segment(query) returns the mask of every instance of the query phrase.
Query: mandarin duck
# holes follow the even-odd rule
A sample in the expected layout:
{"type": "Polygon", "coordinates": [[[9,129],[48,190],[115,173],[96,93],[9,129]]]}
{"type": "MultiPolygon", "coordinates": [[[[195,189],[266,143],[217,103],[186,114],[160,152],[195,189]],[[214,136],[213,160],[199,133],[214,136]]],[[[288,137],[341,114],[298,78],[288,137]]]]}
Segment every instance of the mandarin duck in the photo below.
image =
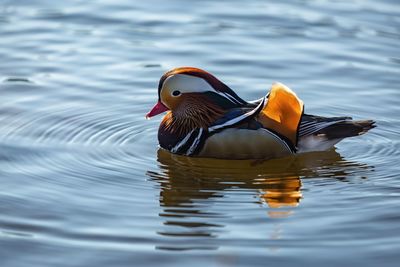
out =
{"type": "Polygon", "coordinates": [[[158,87],[158,101],[145,118],[149,118],[167,111],[160,125],[158,132],[158,139],[161,147],[175,154],[191,156],[227,159],[265,159],[282,157],[303,152],[327,150],[344,138],[363,134],[375,126],[373,120],[354,120],[350,117],[325,117],[305,114],[303,103],[291,89],[280,83],[274,83],[266,96],[254,101],[246,101],[239,97],[232,89],[208,72],[201,69],[190,67],[179,67],[166,72],[160,79],[158,87]]]}

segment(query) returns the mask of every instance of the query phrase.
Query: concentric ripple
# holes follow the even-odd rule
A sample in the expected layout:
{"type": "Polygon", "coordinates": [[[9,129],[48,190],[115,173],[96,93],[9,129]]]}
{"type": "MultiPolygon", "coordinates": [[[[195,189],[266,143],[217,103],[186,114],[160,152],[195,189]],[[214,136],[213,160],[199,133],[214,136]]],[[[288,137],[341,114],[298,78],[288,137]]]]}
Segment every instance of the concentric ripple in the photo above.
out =
{"type": "Polygon", "coordinates": [[[141,133],[146,130],[146,125],[141,125],[132,115],[124,113],[111,113],[109,109],[103,109],[99,110],[91,109],[77,109],[72,107],[59,110],[41,110],[37,111],[17,110],[11,110],[7,108],[0,110],[0,130],[2,133],[2,140],[6,141],[14,139],[20,139],[35,143],[48,144],[48,143],[69,144],[92,145],[116,145],[114,146],[129,144],[138,141],[142,138],[141,133]]]}
{"type": "Polygon", "coordinates": [[[348,150],[348,155],[356,160],[361,160],[368,163],[381,166],[387,168],[397,165],[398,158],[400,157],[400,140],[398,137],[400,136],[400,132],[397,125],[398,121],[396,120],[390,121],[377,121],[377,127],[367,134],[363,136],[361,142],[359,143],[354,139],[348,141],[349,145],[343,149],[347,152],[348,150]],[[361,146],[363,150],[362,153],[354,149],[350,149],[355,146],[361,146]]]}

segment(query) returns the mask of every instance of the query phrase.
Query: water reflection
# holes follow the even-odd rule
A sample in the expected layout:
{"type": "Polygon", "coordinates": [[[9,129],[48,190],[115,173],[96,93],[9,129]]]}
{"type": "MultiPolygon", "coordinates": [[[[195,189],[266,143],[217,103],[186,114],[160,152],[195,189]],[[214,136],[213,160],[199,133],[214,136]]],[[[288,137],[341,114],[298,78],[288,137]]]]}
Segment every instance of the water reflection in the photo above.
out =
{"type": "MultiPolygon", "coordinates": [[[[161,149],[158,152],[159,172],[147,172],[148,176],[160,185],[160,205],[164,211],[158,215],[164,218],[164,229],[157,234],[170,238],[170,242],[174,242],[173,237],[214,239],[226,231],[224,222],[232,217],[232,211],[230,207],[235,208],[235,203],[240,202],[242,209],[249,204],[256,209],[261,205],[266,209],[266,219],[286,218],[292,215],[299,204],[303,196],[301,191],[302,183],[300,178],[331,177],[344,181],[355,172],[359,173],[360,169],[370,169],[370,166],[344,160],[335,150],[321,153],[311,153],[298,156],[266,161],[254,161],[246,160],[236,161],[209,159],[192,158],[174,155],[161,149]]],[[[158,247],[162,249],[214,249],[218,246],[208,245],[200,247],[190,247],[180,244],[158,247]]],[[[251,212],[243,209],[243,213],[251,212]]],[[[188,242],[188,244],[196,244],[196,242],[188,242]]]]}

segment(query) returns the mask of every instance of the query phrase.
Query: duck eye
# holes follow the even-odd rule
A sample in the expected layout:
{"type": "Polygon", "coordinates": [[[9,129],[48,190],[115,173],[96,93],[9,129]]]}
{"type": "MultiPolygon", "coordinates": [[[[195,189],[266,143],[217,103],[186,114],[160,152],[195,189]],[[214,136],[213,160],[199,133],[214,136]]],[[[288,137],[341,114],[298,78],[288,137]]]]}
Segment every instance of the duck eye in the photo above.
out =
{"type": "Polygon", "coordinates": [[[176,90],[172,92],[172,95],[174,96],[178,96],[182,93],[180,91],[176,90]]]}

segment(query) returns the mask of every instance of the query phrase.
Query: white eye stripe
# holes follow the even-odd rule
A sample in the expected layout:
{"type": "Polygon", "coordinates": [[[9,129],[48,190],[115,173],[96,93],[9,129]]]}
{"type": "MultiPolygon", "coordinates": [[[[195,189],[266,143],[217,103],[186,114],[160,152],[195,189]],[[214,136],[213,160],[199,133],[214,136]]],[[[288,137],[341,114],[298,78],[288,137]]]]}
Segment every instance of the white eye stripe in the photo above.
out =
{"type": "Polygon", "coordinates": [[[174,91],[180,91],[180,93],[195,93],[212,92],[217,94],[223,97],[229,101],[234,104],[241,104],[241,102],[233,96],[225,92],[216,91],[205,79],[194,76],[183,74],[176,74],[167,78],[164,82],[161,91],[168,90],[168,93],[172,96],[180,96],[178,95],[174,95],[174,91]]]}
{"type": "Polygon", "coordinates": [[[172,94],[173,91],[178,90],[182,93],[206,92],[208,91],[215,92],[214,88],[203,79],[198,77],[182,74],[176,74],[167,78],[164,82],[161,90],[168,90],[172,94]]]}

